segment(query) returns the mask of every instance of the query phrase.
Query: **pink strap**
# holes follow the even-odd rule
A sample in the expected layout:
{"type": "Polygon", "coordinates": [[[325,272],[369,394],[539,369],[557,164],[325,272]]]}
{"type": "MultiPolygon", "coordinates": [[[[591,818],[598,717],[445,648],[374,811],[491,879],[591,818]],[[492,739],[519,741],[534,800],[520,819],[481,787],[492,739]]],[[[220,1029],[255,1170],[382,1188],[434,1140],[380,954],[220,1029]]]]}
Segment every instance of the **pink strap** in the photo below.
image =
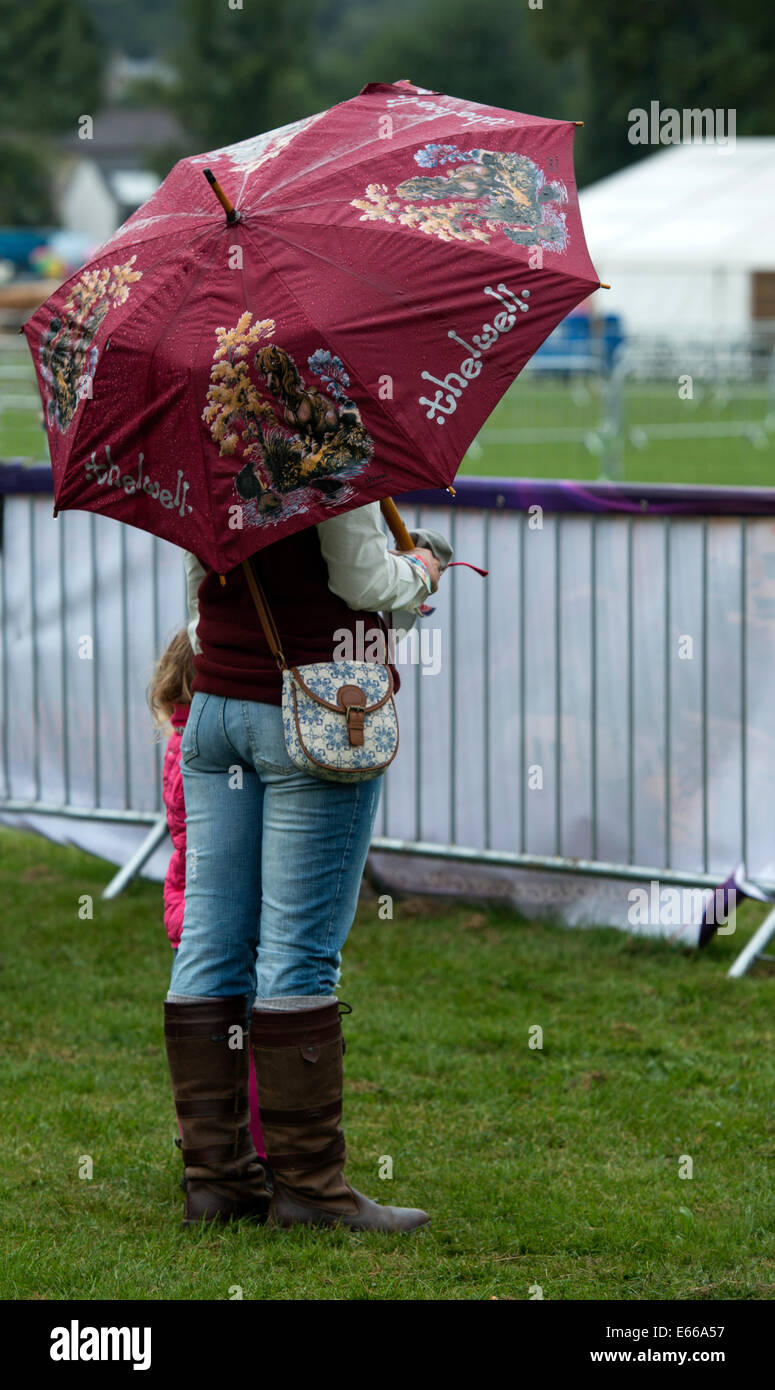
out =
{"type": "Polygon", "coordinates": [[[481,568],[469,562],[459,561],[452,561],[445,568],[449,568],[455,565],[463,565],[477,572],[480,576],[485,577],[488,575],[489,571],[481,568]]]}
{"type": "MultiPolygon", "coordinates": [[[[445,569],[452,567],[454,565],[461,565],[470,568],[483,577],[488,577],[489,571],[481,568],[469,562],[459,561],[448,562],[448,564],[445,569]]],[[[420,615],[425,616],[435,611],[435,607],[425,604],[420,607],[418,611],[420,615]]]]}

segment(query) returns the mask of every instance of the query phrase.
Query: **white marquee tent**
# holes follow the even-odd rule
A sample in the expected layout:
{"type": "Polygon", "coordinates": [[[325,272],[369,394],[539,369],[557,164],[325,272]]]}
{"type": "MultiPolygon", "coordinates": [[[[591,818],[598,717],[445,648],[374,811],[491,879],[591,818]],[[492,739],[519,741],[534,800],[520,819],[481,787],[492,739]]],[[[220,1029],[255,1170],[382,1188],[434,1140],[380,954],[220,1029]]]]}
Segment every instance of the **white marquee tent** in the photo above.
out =
{"type": "Polygon", "coordinates": [[[597,291],[594,302],[596,312],[621,314],[627,332],[664,333],[672,337],[746,334],[756,319],[775,318],[775,138],[750,137],[725,147],[699,143],[672,145],[588,187],[579,196],[589,250],[602,281],[611,283],[611,291],[597,291]]]}

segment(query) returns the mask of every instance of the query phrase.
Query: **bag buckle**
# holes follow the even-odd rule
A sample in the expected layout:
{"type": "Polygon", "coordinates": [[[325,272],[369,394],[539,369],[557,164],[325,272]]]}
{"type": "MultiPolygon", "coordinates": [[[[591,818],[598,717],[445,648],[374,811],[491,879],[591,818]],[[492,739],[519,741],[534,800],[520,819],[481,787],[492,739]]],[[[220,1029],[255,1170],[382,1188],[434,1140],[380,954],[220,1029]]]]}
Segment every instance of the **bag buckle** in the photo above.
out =
{"type": "Polygon", "coordinates": [[[366,709],[364,691],[356,685],[343,685],[337,692],[337,702],[345,713],[349,742],[351,746],[363,746],[364,740],[364,720],[366,709]]]}
{"type": "Polygon", "coordinates": [[[351,705],[347,707],[346,720],[350,744],[354,746],[362,746],[364,739],[364,725],[365,705],[351,705]]]}

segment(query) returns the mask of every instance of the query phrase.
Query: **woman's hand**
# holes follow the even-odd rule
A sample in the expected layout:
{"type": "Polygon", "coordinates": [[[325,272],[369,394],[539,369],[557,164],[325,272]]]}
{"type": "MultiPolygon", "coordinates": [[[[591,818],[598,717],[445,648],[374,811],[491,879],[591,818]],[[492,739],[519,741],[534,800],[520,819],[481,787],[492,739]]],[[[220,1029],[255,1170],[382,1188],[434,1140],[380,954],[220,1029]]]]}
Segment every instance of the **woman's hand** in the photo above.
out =
{"type": "Polygon", "coordinates": [[[416,555],[425,562],[429,572],[431,580],[431,592],[434,593],[437,591],[441,573],[441,566],[433,551],[428,548],[422,547],[417,547],[411,553],[416,555]]]}
{"type": "Polygon", "coordinates": [[[393,550],[391,553],[399,555],[416,555],[427,567],[431,582],[431,592],[435,593],[438,588],[439,580],[442,572],[440,564],[433,551],[425,547],[417,547],[410,551],[393,550]]]}

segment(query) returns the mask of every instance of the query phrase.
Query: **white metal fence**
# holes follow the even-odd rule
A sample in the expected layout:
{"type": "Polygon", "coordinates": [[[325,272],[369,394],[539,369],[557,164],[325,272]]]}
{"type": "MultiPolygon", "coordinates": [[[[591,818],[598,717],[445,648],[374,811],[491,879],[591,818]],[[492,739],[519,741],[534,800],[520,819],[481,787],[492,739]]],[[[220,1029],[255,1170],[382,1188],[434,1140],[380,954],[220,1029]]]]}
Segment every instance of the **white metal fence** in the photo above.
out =
{"type": "MultiPolygon", "coordinates": [[[[452,504],[405,509],[409,525],[427,524],[451,535],[458,556],[489,568],[488,580],[460,568],[444,578],[428,625],[439,632],[440,664],[434,673],[431,641],[418,665],[401,664],[401,750],[386,779],[376,846],[501,865],[561,868],[593,875],[716,883],[741,859],[759,882],[775,881],[775,521],[767,517],[543,512],[539,528],[510,494],[503,508],[452,504]]],[[[186,616],[182,561],[178,549],[107,519],[73,511],[52,519],[50,495],[4,497],[0,581],[0,815],[40,827],[49,820],[113,823],[114,841],[122,824],[148,827],[160,814],[160,748],[153,743],[144,692],[155,657],[186,616]]],[[[137,834],[116,857],[127,858],[137,834]]]]}

